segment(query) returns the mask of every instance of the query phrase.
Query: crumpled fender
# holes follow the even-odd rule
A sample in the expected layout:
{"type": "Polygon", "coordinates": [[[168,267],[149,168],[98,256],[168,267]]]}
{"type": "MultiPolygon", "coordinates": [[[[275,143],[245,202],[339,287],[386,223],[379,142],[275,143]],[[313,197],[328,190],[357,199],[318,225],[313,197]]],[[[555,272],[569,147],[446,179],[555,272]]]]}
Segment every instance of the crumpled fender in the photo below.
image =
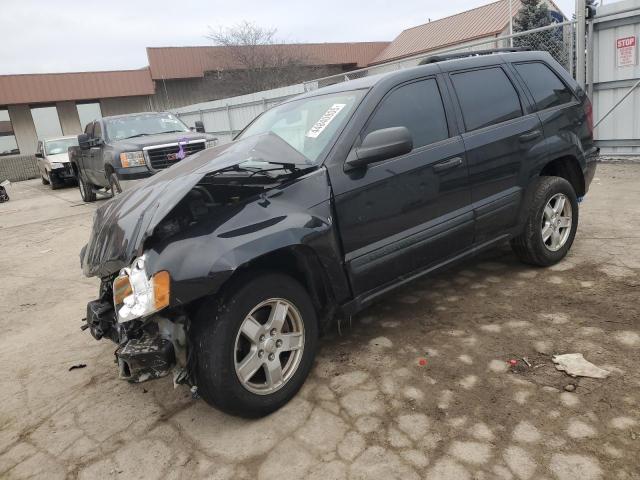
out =
{"type": "Polygon", "coordinates": [[[342,267],[340,249],[331,209],[331,192],[325,168],[319,168],[283,186],[269,191],[256,200],[236,206],[230,207],[222,222],[218,216],[196,226],[187,233],[170,238],[146,251],[148,273],[165,270],[169,271],[172,281],[172,305],[177,306],[214,293],[230,278],[237,269],[258,258],[281,249],[300,247],[306,247],[314,252],[321,264],[337,299],[346,298],[349,293],[348,283],[342,267]]]}

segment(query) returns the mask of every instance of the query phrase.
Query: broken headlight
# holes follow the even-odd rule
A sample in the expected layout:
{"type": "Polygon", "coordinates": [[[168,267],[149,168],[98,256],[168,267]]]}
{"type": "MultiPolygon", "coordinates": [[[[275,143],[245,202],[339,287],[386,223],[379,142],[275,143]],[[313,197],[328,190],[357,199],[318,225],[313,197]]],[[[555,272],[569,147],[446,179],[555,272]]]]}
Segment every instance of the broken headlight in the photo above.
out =
{"type": "Polygon", "coordinates": [[[135,260],[129,268],[122,269],[119,276],[113,281],[113,299],[119,322],[124,322],[150,315],[164,308],[169,305],[170,291],[170,277],[168,271],[161,271],[151,276],[147,275],[144,255],[135,260]]]}

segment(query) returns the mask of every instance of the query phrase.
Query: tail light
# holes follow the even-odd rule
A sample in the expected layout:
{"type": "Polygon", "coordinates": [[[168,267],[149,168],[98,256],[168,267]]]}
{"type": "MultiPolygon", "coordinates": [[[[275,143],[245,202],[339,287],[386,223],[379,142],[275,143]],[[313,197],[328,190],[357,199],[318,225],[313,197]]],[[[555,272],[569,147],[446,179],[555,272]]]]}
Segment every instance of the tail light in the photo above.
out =
{"type": "Polygon", "coordinates": [[[585,98],[585,111],[587,122],[588,127],[590,133],[593,133],[593,109],[591,101],[587,98],[585,98]]]}

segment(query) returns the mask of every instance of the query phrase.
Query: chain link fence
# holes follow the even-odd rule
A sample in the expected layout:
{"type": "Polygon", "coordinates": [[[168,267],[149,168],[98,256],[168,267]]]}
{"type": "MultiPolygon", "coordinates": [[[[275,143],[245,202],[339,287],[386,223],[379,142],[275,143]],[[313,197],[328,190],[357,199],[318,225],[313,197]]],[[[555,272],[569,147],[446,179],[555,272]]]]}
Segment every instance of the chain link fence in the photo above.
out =
{"type": "Polygon", "coordinates": [[[441,56],[460,53],[516,47],[547,51],[574,76],[575,53],[574,44],[574,28],[575,22],[569,21],[510,35],[501,36],[494,38],[475,41],[465,45],[431,51],[426,53],[395,61],[362,69],[305,82],[305,91],[309,91],[326,86],[347,81],[415,66],[425,59],[434,56],[441,56]]]}

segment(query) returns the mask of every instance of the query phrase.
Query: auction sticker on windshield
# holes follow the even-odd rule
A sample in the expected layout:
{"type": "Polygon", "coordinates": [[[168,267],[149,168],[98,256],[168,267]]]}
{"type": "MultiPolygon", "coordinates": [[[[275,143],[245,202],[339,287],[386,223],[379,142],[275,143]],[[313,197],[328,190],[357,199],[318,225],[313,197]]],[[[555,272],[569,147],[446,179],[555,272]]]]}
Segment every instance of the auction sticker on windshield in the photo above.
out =
{"type": "Polygon", "coordinates": [[[312,127],[307,133],[305,137],[313,138],[317,138],[326,128],[337,115],[347,104],[333,104],[320,118],[312,127]]]}

